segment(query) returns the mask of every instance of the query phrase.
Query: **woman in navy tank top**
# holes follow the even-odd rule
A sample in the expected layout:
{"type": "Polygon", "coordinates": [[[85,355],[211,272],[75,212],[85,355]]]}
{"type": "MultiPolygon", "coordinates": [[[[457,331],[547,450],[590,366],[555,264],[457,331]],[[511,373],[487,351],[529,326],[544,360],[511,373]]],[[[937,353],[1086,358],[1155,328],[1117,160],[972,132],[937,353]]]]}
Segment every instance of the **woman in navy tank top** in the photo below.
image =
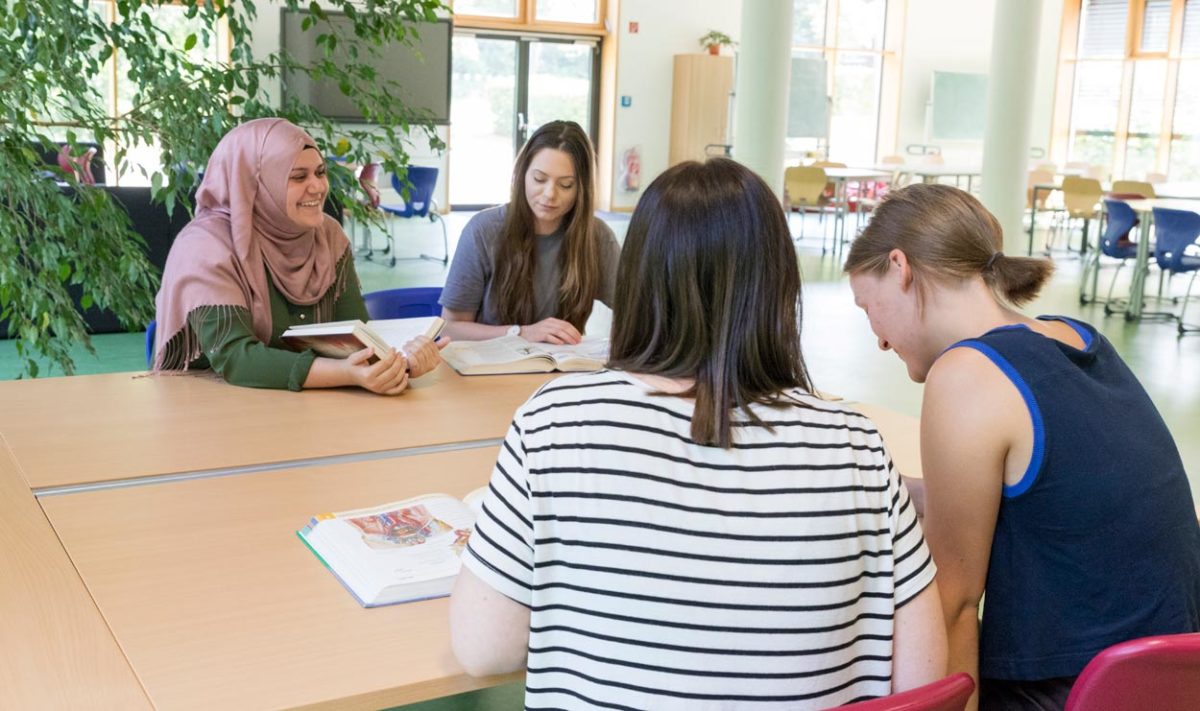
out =
{"type": "Polygon", "coordinates": [[[925,383],[921,428],[925,532],[936,563],[950,645],[950,672],[968,671],[980,682],[979,708],[1061,709],[1075,677],[1095,654],[1118,642],[1146,636],[1200,631],[1200,527],[1187,478],[1173,438],[1144,389],[1107,340],[1088,324],[1062,317],[1027,317],[1015,309],[1035,296],[1054,269],[1048,260],[1005,256],[1000,224],[973,196],[947,185],[914,185],[892,192],[850,251],[845,267],[858,305],[865,310],[881,349],[896,351],[914,381],[925,383]]]}

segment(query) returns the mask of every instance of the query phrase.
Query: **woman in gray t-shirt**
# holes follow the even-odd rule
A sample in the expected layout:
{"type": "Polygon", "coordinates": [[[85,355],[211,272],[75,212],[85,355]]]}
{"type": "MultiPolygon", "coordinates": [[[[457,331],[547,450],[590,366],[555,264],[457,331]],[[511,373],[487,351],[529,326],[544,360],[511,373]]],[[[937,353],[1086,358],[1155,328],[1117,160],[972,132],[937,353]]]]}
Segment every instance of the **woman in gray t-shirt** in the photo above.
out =
{"type": "Polygon", "coordinates": [[[611,306],[620,250],[612,231],[594,216],[594,154],[590,141],[578,123],[554,120],[538,129],[519,154],[514,170],[510,203],[477,213],[464,229],[440,300],[447,323],[444,334],[459,340],[478,340],[517,334],[531,341],[564,344],[577,344],[596,298],[611,306]]]}

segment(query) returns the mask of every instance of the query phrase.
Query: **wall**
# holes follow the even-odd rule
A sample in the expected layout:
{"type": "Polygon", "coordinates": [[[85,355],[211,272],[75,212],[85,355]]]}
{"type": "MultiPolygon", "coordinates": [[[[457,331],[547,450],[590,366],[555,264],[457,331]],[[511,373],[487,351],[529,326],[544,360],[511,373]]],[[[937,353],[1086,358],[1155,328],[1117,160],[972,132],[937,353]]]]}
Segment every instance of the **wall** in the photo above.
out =
{"type": "MultiPolygon", "coordinates": [[[[614,153],[618,161],[626,149],[637,146],[641,154],[640,184],[642,189],[667,167],[670,130],[673,60],[675,54],[701,52],[697,39],[711,29],[720,30],[738,41],[740,33],[741,3],[737,0],[620,0],[619,19],[616,29],[618,45],[614,134],[614,153]],[[632,106],[620,107],[620,96],[630,96],[632,106]],[[638,33],[629,33],[629,22],[638,22],[638,33]]],[[[613,169],[612,209],[632,209],[641,192],[625,192],[616,183],[620,170],[613,169]]]]}
{"type": "MultiPolygon", "coordinates": [[[[934,70],[987,73],[990,63],[995,0],[909,0],[905,31],[899,120],[895,152],[902,154],[907,144],[926,143],[926,109],[930,91],[931,75],[934,70]]],[[[1046,0],[1043,4],[1039,42],[1038,69],[1032,120],[1031,145],[1048,151],[1050,142],[1059,30],[1062,13],[1062,0],[1046,0]]],[[[979,165],[983,159],[981,141],[938,142],[948,163],[979,165]]],[[[889,152],[889,147],[883,145],[882,152],[889,152]]]]}

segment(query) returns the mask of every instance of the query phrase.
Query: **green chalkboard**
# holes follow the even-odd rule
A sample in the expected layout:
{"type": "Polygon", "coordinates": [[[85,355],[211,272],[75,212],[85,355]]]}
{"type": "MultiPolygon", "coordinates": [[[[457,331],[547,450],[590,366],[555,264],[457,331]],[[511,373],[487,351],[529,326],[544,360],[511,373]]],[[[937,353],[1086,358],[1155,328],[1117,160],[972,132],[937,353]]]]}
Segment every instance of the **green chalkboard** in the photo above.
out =
{"type": "Polygon", "coordinates": [[[787,138],[827,138],[828,124],[828,107],[826,70],[826,61],[822,58],[793,57],[791,61],[791,70],[788,115],[787,138]]]}
{"type": "Polygon", "coordinates": [[[942,71],[934,71],[931,84],[931,117],[930,140],[971,140],[983,138],[986,115],[987,75],[942,71]]]}

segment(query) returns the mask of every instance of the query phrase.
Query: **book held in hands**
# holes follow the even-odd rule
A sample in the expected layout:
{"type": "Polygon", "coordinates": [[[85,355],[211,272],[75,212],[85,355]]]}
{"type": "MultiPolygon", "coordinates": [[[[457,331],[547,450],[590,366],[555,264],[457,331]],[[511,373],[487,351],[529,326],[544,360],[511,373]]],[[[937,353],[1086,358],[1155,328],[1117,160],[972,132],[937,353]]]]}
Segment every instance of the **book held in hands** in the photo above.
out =
{"type": "Polygon", "coordinates": [[[442,359],[462,375],[529,373],[560,371],[593,371],[602,369],[607,360],[609,342],[607,338],[585,338],[577,345],[557,345],[530,342],[518,336],[507,336],[483,341],[458,341],[450,343],[441,352],[442,359]]]}
{"type": "MultiPolygon", "coordinates": [[[[445,596],[449,594],[460,568],[459,557],[470,536],[476,516],[476,506],[443,494],[431,494],[377,507],[315,516],[297,535],[365,608],[445,596]]],[[[481,498],[481,490],[467,495],[468,500],[481,498]]]]}
{"type": "Polygon", "coordinates": [[[301,351],[310,349],[322,356],[334,358],[345,358],[366,347],[372,347],[376,354],[386,353],[389,347],[403,352],[403,345],[417,336],[424,335],[432,339],[436,338],[445,323],[439,316],[422,318],[373,320],[367,323],[360,320],[353,320],[297,325],[288,328],[280,337],[293,350],[301,351]]]}

